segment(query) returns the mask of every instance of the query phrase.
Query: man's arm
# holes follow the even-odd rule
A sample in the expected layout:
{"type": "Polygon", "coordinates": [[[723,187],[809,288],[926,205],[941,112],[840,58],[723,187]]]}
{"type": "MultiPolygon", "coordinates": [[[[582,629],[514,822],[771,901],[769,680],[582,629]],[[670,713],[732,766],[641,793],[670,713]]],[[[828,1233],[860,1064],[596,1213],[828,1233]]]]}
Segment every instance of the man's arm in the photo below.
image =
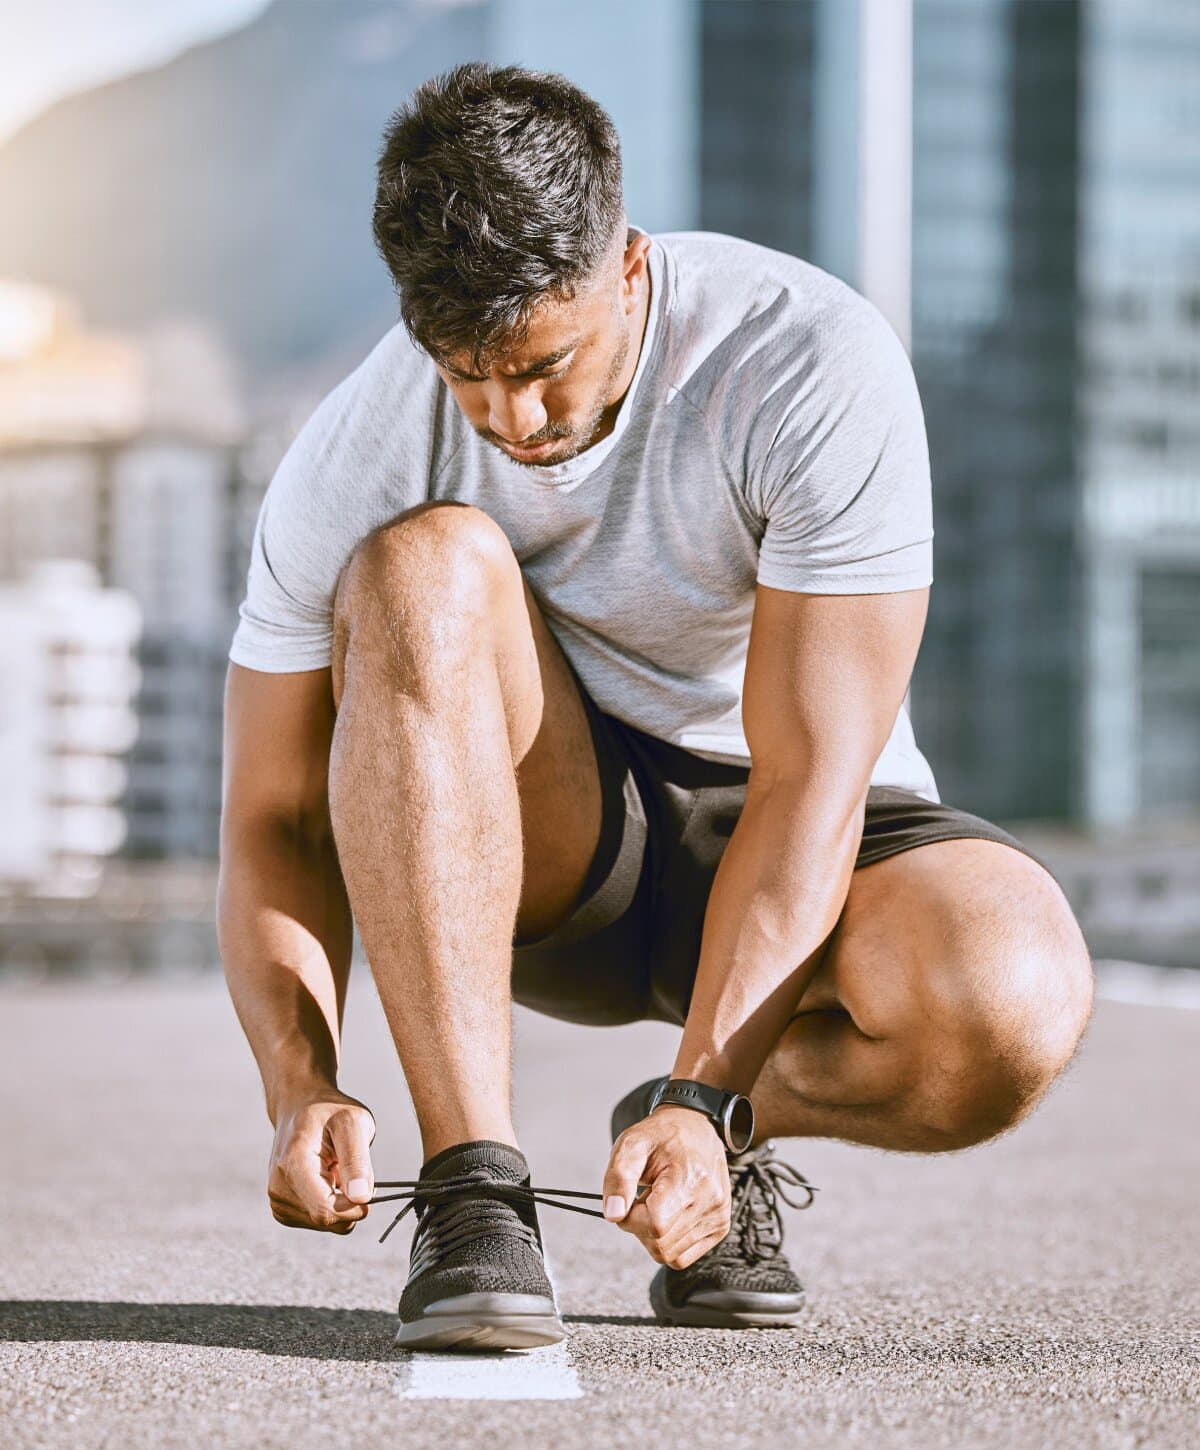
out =
{"type": "Polygon", "coordinates": [[[815,970],[817,953],[836,923],[846,899],[861,834],[869,776],[893,728],[913,670],[927,611],[929,588],[886,594],[813,596],[759,586],[745,678],[743,717],[751,768],[743,812],[716,875],[709,903],[696,985],[674,1074],[749,1092],[815,970]]]}
{"type": "MultiPolygon", "coordinates": [[[[752,760],[744,807],[716,873],[708,904],[695,989],[673,1075],[748,1093],[795,1009],[845,902],[860,840],[869,776],[897,718],[916,658],[927,612],[929,587],[887,594],[807,595],[758,585],[743,694],[743,722],[752,760]]],[[[658,1259],[684,1268],[719,1241],[728,1226],[728,1181],[721,1142],[703,1117],[687,1109],[662,1107],[622,1137],[610,1166],[604,1193],[631,1203],[639,1176],[655,1187],[624,1221],[658,1259]]]]}
{"type": "Polygon", "coordinates": [[[225,707],[224,778],[217,916],[219,942],[230,994],[262,1075],[268,1114],[276,1130],[267,1183],[272,1212],[284,1224],[346,1232],[364,1215],[373,1184],[368,1150],[375,1126],[367,1108],[337,1089],[340,1027],[351,957],[352,919],[330,826],[327,792],[328,762],[335,717],[329,669],[273,675],[233,665],[228,672],[225,707]]]}

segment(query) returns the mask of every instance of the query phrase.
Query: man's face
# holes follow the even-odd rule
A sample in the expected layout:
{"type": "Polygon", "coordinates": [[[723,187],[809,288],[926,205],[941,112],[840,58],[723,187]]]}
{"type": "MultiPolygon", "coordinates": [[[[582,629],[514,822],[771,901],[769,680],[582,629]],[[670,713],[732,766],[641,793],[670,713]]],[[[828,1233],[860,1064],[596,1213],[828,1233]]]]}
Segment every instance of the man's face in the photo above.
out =
{"type": "Polygon", "coordinates": [[[644,317],[649,239],[641,233],[571,303],[546,302],[535,312],[524,344],[519,349],[499,355],[487,376],[471,374],[468,354],[453,355],[446,363],[434,363],[471,425],[482,438],[517,461],[534,467],[560,463],[576,456],[608,433],[637,364],[633,350],[635,323],[644,317]]]}

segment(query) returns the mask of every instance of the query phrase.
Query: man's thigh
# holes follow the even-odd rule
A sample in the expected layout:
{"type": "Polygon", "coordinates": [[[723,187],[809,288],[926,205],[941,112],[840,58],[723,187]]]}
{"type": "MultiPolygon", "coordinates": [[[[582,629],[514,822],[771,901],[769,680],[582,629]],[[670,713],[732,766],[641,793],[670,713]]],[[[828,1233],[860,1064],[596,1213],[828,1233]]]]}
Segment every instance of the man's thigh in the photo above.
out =
{"type": "Polygon", "coordinates": [[[1080,991],[1091,966],[1082,933],[1059,883],[1035,857],[998,840],[963,838],[926,842],[854,870],[843,910],[823,949],[816,972],[798,1007],[800,1012],[839,1010],[847,1012],[861,1032],[874,1040],[891,1037],[952,1014],[957,1006],[964,1014],[1001,1009],[1016,998],[1044,997],[1047,1013],[1080,991]]]}
{"type": "Polygon", "coordinates": [[[601,783],[590,726],[574,672],[552,634],[503,532],[485,512],[468,505],[433,500],[413,507],[377,529],[358,545],[339,578],[334,605],[334,698],[340,702],[347,667],[365,670],[368,687],[378,688],[381,709],[395,681],[384,681],[380,669],[391,668],[389,651],[379,643],[378,620],[394,618],[399,607],[414,637],[413,655],[432,658],[434,669],[454,669],[461,649],[487,648],[495,658],[514,758],[523,835],[524,874],[515,934],[525,936],[545,933],[571,912],[601,837],[601,783]],[[488,633],[469,621],[470,639],[453,635],[454,621],[472,620],[458,605],[464,569],[485,592],[488,633]],[[355,655],[350,636],[364,641],[355,655]]]}
{"type": "MultiPolygon", "coordinates": [[[[1013,836],[990,821],[897,787],[873,786],[869,789],[863,835],[839,923],[814,953],[818,967],[797,1011],[843,1010],[876,1021],[886,1014],[881,1004],[889,993],[898,996],[917,979],[933,981],[936,967],[953,961],[951,991],[963,991],[973,970],[988,973],[993,967],[980,961],[981,934],[997,945],[1006,916],[1023,915],[1037,942],[1036,922],[1046,920],[1045,938],[1082,940],[1064,897],[1051,873],[1013,836]]],[[[735,782],[701,787],[681,838],[669,848],[657,898],[653,955],[655,998],[669,1019],[683,1021],[690,1003],[701,944],[706,901],[717,866],[739,817],[745,790],[735,782]]]]}

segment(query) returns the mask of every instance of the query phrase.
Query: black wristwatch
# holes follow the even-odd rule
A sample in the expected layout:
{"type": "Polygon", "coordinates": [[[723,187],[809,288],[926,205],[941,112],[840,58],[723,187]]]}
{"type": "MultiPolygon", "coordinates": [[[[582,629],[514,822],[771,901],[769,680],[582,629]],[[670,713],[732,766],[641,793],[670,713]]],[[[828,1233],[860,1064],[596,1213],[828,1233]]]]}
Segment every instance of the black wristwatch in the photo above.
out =
{"type": "Polygon", "coordinates": [[[749,1097],[694,1081],[681,1079],[672,1079],[665,1082],[652,1096],[650,1112],[661,1105],[681,1106],[699,1111],[710,1119],[729,1151],[739,1153],[749,1147],[753,1139],[755,1122],[753,1106],[749,1097]]]}

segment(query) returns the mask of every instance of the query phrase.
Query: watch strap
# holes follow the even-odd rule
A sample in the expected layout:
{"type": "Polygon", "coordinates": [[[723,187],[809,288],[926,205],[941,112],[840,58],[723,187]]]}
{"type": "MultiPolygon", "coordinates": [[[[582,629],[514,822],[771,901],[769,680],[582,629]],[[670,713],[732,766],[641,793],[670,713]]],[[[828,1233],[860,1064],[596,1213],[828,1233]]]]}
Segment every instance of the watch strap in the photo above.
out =
{"type": "Polygon", "coordinates": [[[682,1079],[669,1079],[662,1083],[653,1095],[650,1107],[651,1112],[660,1105],[680,1106],[699,1111],[709,1118],[718,1134],[730,1151],[740,1151],[747,1143],[737,1144],[730,1139],[729,1107],[734,1100],[740,1098],[750,1110],[751,1128],[753,1122],[751,1101],[743,1095],[692,1080],[682,1079]]]}
{"type": "Polygon", "coordinates": [[[694,1108],[718,1120],[730,1093],[726,1090],[686,1079],[667,1079],[657,1092],[653,1106],[667,1104],[694,1108]]]}

